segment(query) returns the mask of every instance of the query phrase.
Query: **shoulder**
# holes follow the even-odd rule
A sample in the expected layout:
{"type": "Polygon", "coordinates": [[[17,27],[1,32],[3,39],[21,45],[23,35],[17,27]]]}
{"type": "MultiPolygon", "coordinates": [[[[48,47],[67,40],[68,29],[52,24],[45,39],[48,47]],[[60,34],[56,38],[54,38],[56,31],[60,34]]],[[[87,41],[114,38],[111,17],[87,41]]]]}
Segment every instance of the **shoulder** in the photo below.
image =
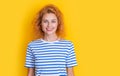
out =
{"type": "Polygon", "coordinates": [[[28,42],[28,46],[30,46],[40,43],[42,41],[40,39],[36,39],[34,40],[30,40],[32,41],[28,42]]]}
{"type": "Polygon", "coordinates": [[[61,39],[61,42],[63,42],[71,46],[72,44],[73,46],[73,41],[66,39],[61,39]]]}

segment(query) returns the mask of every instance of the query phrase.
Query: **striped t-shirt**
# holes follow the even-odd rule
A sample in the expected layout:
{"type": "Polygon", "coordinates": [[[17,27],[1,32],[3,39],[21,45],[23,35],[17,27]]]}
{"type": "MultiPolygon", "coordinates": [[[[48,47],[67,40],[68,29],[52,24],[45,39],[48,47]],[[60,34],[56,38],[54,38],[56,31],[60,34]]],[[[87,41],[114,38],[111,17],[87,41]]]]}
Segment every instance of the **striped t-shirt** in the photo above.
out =
{"type": "Polygon", "coordinates": [[[74,50],[74,46],[72,42],[68,40],[62,39],[64,40],[51,41],[53,42],[46,41],[41,38],[42,39],[37,39],[28,43],[26,54],[25,68],[26,67],[31,68],[35,68],[35,76],[43,76],[41,75],[45,76],[43,75],[48,76],[46,75],[51,76],[67,76],[67,73],[66,68],[72,67],[77,65],[76,58],[74,50]]]}

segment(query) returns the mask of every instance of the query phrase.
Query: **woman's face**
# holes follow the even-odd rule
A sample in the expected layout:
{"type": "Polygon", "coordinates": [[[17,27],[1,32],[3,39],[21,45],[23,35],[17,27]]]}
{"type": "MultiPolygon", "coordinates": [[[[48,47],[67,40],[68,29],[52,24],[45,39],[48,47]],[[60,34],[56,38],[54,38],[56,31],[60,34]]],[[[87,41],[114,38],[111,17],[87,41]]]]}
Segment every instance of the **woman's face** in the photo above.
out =
{"type": "Polygon", "coordinates": [[[49,35],[56,34],[57,27],[58,25],[58,21],[56,15],[52,13],[47,13],[43,16],[42,21],[42,29],[44,33],[44,34],[49,35]]]}

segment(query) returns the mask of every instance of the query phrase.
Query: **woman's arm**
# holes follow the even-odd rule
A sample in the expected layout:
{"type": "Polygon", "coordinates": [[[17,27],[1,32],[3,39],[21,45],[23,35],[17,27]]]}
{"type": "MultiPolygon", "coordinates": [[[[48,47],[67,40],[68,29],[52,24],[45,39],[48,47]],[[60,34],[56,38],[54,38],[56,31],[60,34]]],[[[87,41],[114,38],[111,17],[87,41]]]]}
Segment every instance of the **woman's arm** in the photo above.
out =
{"type": "Polygon", "coordinates": [[[27,76],[35,76],[35,68],[28,68],[28,72],[27,76]]]}
{"type": "Polygon", "coordinates": [[[74,76],[74,74],[73,67],[69,68],[67,68],[67,72],[68,76],[74,76]]]}

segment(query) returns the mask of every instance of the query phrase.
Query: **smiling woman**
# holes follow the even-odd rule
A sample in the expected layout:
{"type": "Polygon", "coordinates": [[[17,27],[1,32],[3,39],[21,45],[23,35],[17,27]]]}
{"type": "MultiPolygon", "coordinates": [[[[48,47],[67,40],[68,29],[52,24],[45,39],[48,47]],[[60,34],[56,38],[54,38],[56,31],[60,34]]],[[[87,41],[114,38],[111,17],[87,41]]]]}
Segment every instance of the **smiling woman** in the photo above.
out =
{"type": "Polygon", "coordinates": [[[29,68],[28,69],[28,76],[74,76],[73,70],[73,66],[75,66],[77,65],[76,58],[74,50],[74,46],[72,42],[63,38],[62,36],[63,28],[63,23],[62,14],[58,8],[55,6],[50,4],[41,9],[40,11],[36,17],[35,24],[36,27],[37,25],[37,29],[38,29],[41,36],[40,38],[30,42],[28,45],[26,55],[26,60],[25,67],[29,68]]]}
{"type": "Polygon", "coordinates": [[[33,22],[33,25],[38,29],[35,29],[41,38],[42,36],[43,38],[44,33],[42,29],[42,23],[46,24],[45,23],[45,21],[47,25],[48,21],[48,20],[46,20],[49,19],[49,22],[50,24],[50,19],[52,18],[53,18],[52,22],[51,23],[55,23],[53,24],[57,25],[56,33],[57,35],[58,36],[62,38],[63,38],[65,34],[64,31],[65,33],[64,28],[63,15],[59,9],[55,6],[51,4],[47,5],[38,12],[33,22]],[[52,16],[54,17],[46,17],[48,18],[46,19],[45,19],[46,14],[49,15],[47,14],[52,14],[48,16],[52,16]]]}
{"type": "Polygon", "coordinates": [[[44,15],[42,21],[42,30],[44,31],[45,35],[48,35],[53,33],[56,32],[57,26],[58,24],[57,19],[55,15],[56,14],[50,13],[48,13],[44,15]]]}

